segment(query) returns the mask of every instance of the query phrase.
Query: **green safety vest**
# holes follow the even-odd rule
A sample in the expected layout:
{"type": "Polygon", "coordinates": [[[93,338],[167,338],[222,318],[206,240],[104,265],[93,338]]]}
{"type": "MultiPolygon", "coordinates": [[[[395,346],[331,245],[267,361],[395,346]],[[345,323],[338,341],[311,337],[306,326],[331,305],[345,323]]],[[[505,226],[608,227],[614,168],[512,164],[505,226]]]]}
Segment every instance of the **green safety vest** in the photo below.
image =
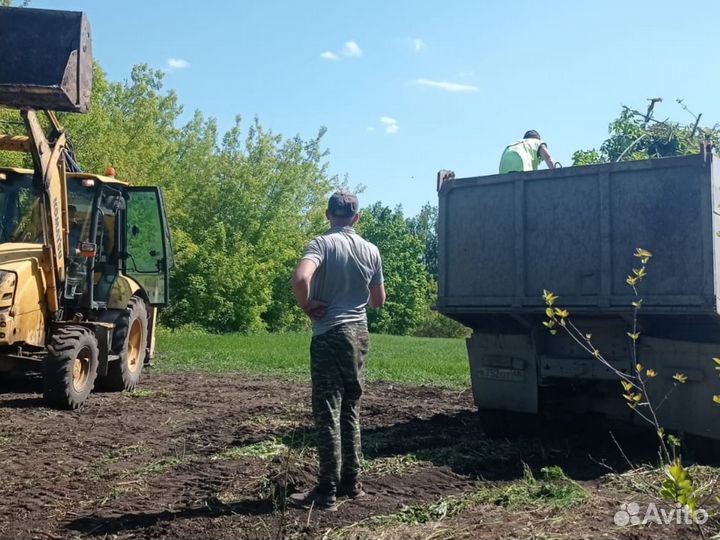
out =
{"type": "Polygon", "coordinates": [[[499,173],[507,173],[511,172],[537,170],[541,159],[539,152],[540,145],[546,144],[542,140],[533,138],[527,138],[507,146],[502,155],[499,168],[499,173]]]}

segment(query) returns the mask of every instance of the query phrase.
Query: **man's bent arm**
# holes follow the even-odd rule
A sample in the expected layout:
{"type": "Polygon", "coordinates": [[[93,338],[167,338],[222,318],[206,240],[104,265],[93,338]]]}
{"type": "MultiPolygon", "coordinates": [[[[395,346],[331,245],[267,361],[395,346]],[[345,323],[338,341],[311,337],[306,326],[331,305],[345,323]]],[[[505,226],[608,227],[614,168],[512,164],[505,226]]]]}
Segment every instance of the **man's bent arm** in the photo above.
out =
{"type": "Polygon", "coordinates": [[[383,306],[386,300],[386,293],[384,283],[379,284],[371,287],[370,289],[370,293],[369,306],[375,308],[379,308],[383,306]]]}
{"type": "Polygon", "coordinates": [[[544,160],[548,168],[551,169],[555,168],[555,163],[548,150],[545,144],[542,144],[539,149],[540,155],[544,160]]]}
{"type": "Polygon", "coordinates": [[[299,306],[307,313],[310,302],[310,284],[317,267],[314,261],[307,259],[302,259],[295,269],[292,280],[292,287],[295,298],[299,306]]]}

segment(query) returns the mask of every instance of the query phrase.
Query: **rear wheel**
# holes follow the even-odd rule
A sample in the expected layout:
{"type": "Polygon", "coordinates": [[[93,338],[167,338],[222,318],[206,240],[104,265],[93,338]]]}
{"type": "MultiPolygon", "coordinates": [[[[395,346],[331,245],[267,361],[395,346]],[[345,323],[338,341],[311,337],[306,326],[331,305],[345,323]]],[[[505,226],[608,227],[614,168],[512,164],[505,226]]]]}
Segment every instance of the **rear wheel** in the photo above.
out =
{"type": "Polygon", "coordinates": [[[90,329],[78,326],[64,326],[57,329],[51,338],[48,348],[48,356],[44,363],[43,396],[46,403],[51,407],[65,409],[76,409],[82,405],[92,390],[97,374],[99,350],[96,337],[90,329]]]}
{"type": "Polygon", "coordinates": [[[133,390],[139,382],[145,360],[148,336],[148,318],[146,304],[140,297],[132,297],[126,310],[116,319],[113,337],[112,349],[120,358],[109,363],[107,375],[98,379],[98,385],[101,389],[112,391],[133,390]]]}

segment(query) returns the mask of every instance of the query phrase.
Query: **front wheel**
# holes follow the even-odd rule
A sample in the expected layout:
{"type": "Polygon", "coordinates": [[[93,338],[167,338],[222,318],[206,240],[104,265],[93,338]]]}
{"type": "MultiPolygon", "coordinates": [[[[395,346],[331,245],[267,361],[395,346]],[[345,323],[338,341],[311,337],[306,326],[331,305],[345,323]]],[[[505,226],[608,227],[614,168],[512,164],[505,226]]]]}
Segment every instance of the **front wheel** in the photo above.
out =
{"type": "Polygon", "coordinates": [[[68,325],[58,328],[51,337],[48,347],[48,356],[44,362],[43,395],[46,404],[52,407],[62,409],[77,409],[84,403],[93,388],[97,373],[99,352],[97,340],[93,332],[85,327],[68,325]]]}
{"type": "Polygon", "coordinates": [[[138,385],[145,360],[148,336],[148,316],[145,302],[140,297],[132,297],[126,310],[115,320],[112,349],[120,358],[109,363],[107,375],[98,379],[98,386],[105,390],[112,391],[133,390],[138,385]]]}

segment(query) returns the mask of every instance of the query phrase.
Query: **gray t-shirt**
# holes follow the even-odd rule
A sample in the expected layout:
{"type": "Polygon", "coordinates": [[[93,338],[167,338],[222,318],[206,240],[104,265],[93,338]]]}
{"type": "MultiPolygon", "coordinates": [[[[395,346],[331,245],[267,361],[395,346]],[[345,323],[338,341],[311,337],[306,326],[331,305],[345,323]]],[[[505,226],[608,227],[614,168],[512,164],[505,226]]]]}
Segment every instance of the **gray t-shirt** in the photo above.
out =
{"type": "Polygon", "coordinates": [[[314,261],[317,267],[312,279],[310,295],[312,299],[328,303],[326,314],[320,319],[313,319],[313,335],[323,334],[335,326],[341,324],[367,321],[366,308],[370,294],[370,288],[384,282],[380,253],[376,246],[360,237],[352,227],[334,227],[321,236],[316,237],[308,245],[302,258],[314,261]]]}

